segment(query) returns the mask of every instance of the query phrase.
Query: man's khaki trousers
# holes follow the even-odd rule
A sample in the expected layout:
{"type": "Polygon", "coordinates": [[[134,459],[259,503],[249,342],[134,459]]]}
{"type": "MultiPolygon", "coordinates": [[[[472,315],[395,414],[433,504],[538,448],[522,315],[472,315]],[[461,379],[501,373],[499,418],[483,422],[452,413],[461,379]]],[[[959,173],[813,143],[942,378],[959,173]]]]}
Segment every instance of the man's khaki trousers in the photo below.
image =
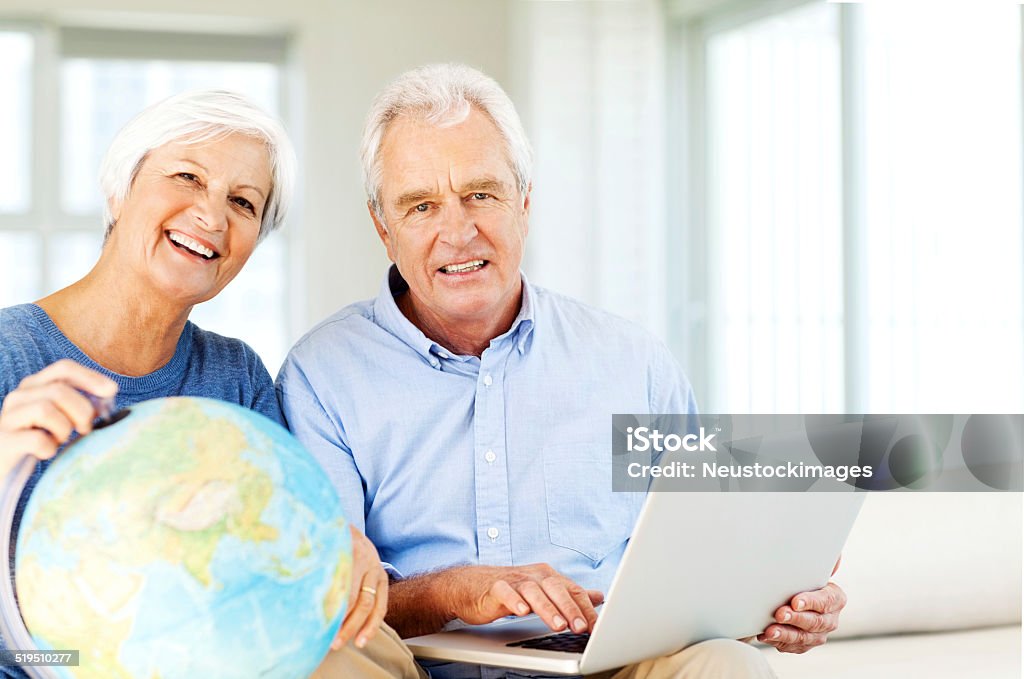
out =
{"type": "MultiPolygon", "coordinates": [[[[769,679],[776,676],[760,652],[751,645],[737,641],[718,639],[697,644],[672,655],[646,661],[624,668],[588,676],[588,679],[769,679]]],[[[357,649],[351,643],[341,650],[330,652],[311,679],[427,679],[427,673],[416,664],[409,650],[390,626],[384,625],[364,650],[357,649]]]]}

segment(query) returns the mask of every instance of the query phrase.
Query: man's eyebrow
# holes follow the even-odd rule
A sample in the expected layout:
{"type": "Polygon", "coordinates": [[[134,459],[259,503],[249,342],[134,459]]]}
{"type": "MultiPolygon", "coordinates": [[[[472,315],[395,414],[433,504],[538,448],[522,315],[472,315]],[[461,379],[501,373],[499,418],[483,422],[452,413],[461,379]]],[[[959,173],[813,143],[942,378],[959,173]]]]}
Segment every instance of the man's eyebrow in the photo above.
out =
{"type": "Polygon", "coordinates": [[[402,194],[395,199],[394,204],[397,208],[401,208],[411,204],[417,204],[428,198],[434,196],[435,192],[429,189],[413,189],[402,194]]]}
{"type": "MultiPolygon", "coordinates": [[[[476,192],[482,192],[504,194],[511,193],[510,185],[491,176],[485,176],[469,180],[459,188],[459,193],[476,192]]],[[[431,189],[422,188],[408,191],[398,196],[394,202],[394,206],[399,209],[420,203],[427,199],[435,197],[437,192],[431,189]]]]}
{"type": "Polygon", "coordinates": [[[460,192],[481,192],[507,194],[511,192],[511,188],[508,184],[493,177],[482,177],[471,180],[462,186],[460,192]]]}

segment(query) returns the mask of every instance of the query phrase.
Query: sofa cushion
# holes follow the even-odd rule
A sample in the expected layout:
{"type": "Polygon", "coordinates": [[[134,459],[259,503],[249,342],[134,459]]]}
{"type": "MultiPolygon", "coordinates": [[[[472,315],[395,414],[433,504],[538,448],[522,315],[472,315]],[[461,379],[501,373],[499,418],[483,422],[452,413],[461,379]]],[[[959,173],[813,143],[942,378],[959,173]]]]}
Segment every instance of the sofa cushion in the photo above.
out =
{"type": "Polygon", "coordinates": [[[782,654],[771,648],[762,649],[770,664],[781,679],[908,679],[962,679],[966,677],[983,677],[987,679],[1021,679],[1021,627],[1014,626],[955,632],[891,636],[876,638],[832,641],[803,655],[782,654]]]}
{"type": "Polygon", "coordinates": [[[869,494],[844,550],[842,564],[833,579],[847,591],[849,601],[834,638],[883,634],[957,629],[1012,624],[1021,621],[1022,495],[1017,493],[918,493],[903,492],[869,494]]]}

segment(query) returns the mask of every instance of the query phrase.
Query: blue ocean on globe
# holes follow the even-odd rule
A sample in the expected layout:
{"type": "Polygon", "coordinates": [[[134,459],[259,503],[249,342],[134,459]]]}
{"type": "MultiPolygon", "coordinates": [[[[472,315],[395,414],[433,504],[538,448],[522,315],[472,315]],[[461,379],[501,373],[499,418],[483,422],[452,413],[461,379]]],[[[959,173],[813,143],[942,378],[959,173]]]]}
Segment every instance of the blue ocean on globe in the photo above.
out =
{"type": "Polygon", "coordinates": [[[261,415],[234,405],[204,398],[178,397],[152,400],[133,406],[125,419],[79,439],[55,460],[34,490],[21,523],[16,552],[16,585],[22,616],[39,649],[80,650],[80,666],[53,668],[57,676],[104,679],[156,677],[277,678],[306,677],[321,663],[345,613],[352,566],[350,533],[334,488],[316,461],[284,428],[261,415]]]}

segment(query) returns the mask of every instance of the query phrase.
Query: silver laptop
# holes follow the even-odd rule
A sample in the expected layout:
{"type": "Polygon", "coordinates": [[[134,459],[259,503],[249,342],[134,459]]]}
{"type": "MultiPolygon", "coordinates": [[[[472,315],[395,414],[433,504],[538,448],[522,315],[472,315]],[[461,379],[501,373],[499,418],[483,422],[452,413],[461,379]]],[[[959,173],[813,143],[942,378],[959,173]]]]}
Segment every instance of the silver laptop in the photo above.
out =
{"type": "Polygon", "coordinates": [[[591,635],[555,634],[536,616],[504,619],[488,625],[472,626],[405,640],[415,657],[506,667],[553,674],[585,674],[607,670],[675,652],[694,643],[713,638],[740,638],[756,635],[773,622],[772,613],[796,593],[816,589],[826,584],[866,495],[862,492],[720,493],[650,492],[591,635]]]}

